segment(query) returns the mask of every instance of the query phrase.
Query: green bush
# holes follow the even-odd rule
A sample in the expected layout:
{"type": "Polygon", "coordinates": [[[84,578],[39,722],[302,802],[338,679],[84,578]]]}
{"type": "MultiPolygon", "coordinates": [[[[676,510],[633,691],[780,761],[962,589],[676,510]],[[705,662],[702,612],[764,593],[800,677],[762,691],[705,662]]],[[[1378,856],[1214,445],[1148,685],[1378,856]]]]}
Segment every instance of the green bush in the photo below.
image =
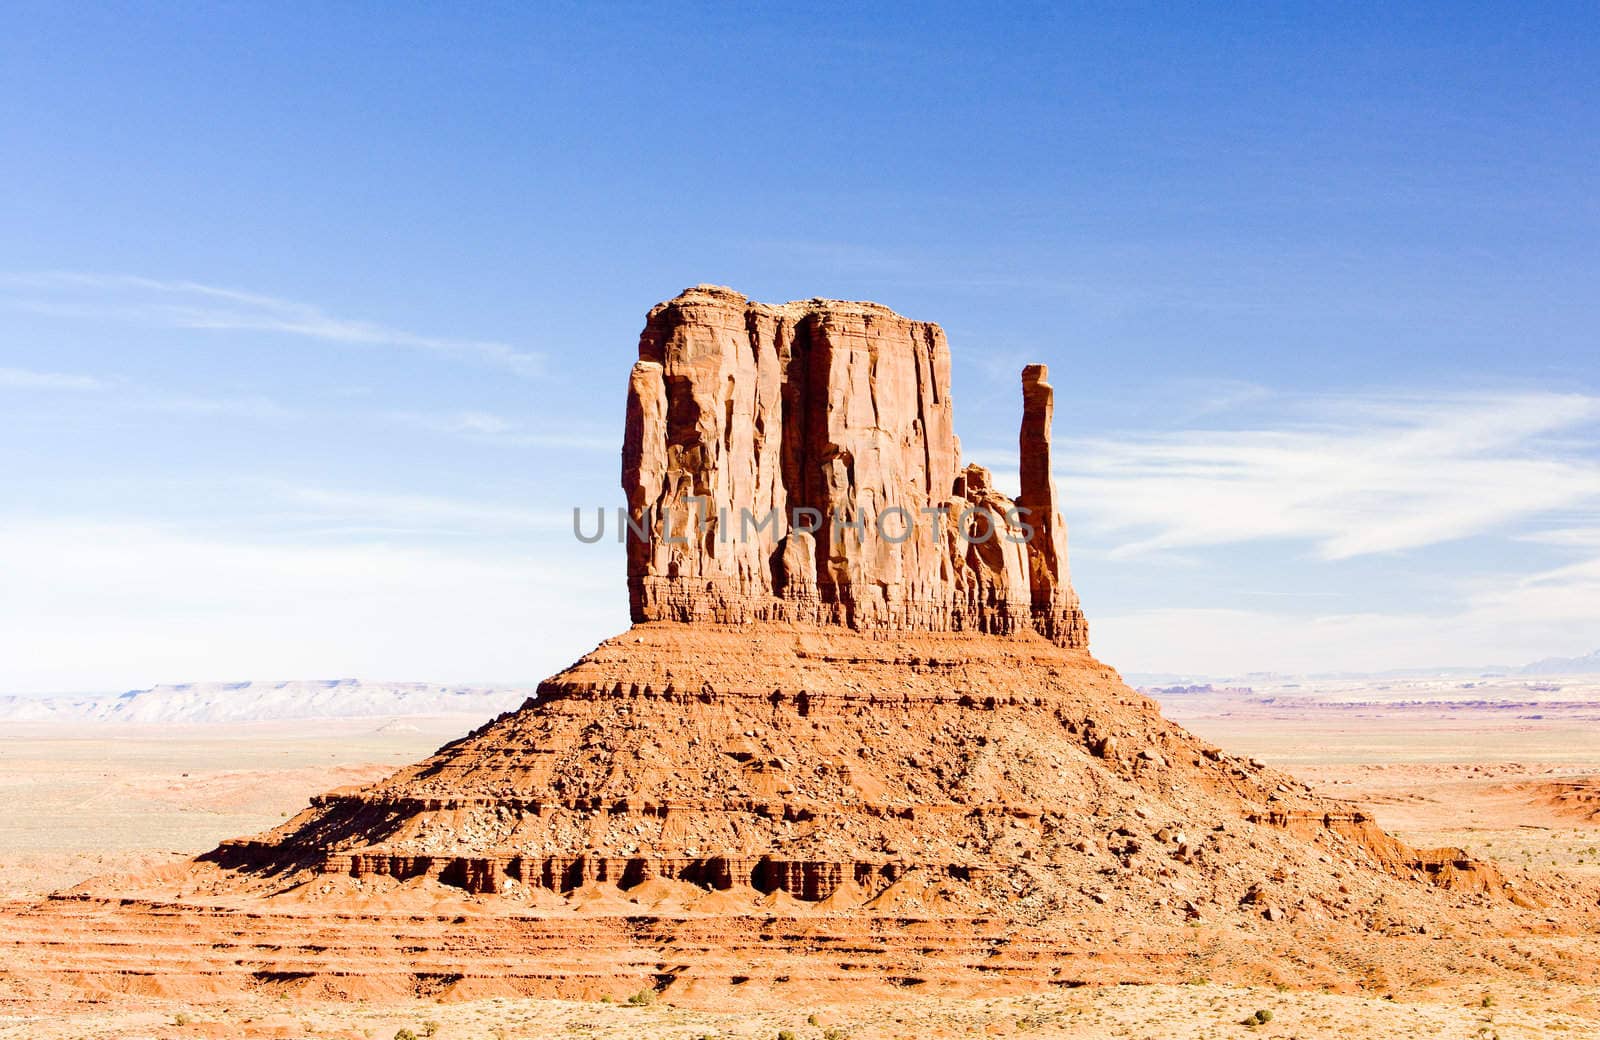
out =
{"type": "Polygon", "coordinates": [[[403,1028],[394,1033],[394,1040],[418,1040],[417,1036],[410,1028],[403,1028]]]}
{"type": "Polygon", "coordinates": [[[629,997],[627,1003],[633,1006],[646,1006],[652,1004],[655,999],[654,991],[646,989],[638,992],[629,997]]]}

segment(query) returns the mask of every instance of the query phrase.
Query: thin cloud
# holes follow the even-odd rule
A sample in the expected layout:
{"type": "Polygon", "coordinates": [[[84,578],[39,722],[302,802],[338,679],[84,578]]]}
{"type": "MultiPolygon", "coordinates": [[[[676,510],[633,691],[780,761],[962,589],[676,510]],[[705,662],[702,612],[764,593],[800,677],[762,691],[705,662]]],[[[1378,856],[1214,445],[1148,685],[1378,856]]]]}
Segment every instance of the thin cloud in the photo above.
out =
{"type": "Polygon", "coordinates": [[[338,317],[313,304],[264,294],[184,280],[158,280],[139,276],[74,272],[43,272],[0,275],[0,283],[35,295],[16,295],[6,301],[9,305],[43,313],[85,315],[189,329],[267,331],[337,343],[397,347],[462,358],[499,367],[525,378],[542,372],[543,356],[499,341],[429,336],[371,321],[338,317]]]}
{"type": "MultiPolygon", "coordinates": [[[[1548,656],[1568,656],[1594,647],[1600,624],[1600,555],[1594,554],[1516,579],[1478,577],[1459,581],[1459,608],[1435,613],[1370,610],[1306,614],[1220,607],[1146,609],[1095,618],[1092,632],[1096,655],[1134,671],[1236,676],[1253,670],[1300,673],[1336,670],[1358,672],[1410,667],[1516,665],[1548,656]]],[[[1600,549],[1600,529],[1588,543],[1600,549]]]]}
{"type": "Polygon", "coordinates": [[[1367,397],[1313,402],[1297,420],[1277,429],[1190,430],[1068,442],[1057,451],[1064,464],[1058,473],[1070,519],[1090,529],[1119,557],[1266,540],[1307,541],[1320,559],[1331,560],[1417,548],[1487,533],[1515,533],[1515,527],[1575,510],[1600,508],[1600,463],[1578,434],[1600,421],[1600,398],[1576,394],[1533,393],[1432,398],[1367,397]]]}
{"type": "Polygon", "coordinates": [[[324,517],[340,517],[358,525],[378,525],[396,529],[436,531],[442,528],[484,533],[545,533],[570,529],[571,512],[423,495],[336,489],[265,481],[260,484],[283,506],[324,517]]]}
{"type": "Polygon", "coordinates": [[[570,660],[571,643],[538,634],[570,631],[574,641],[597,641],[626,624],[625,602],[616,595],[618,563],[605,553],[571,555],[557,560],[475,544],[408,546],[375,539],[308,544],[114,518],[96,521],[0,515],[0,680],[0,691],[119,690],[148,684],[236,675],[406,675],[455,680],[474,675],[519,681],[548,674],[570,660]]]}
{"type": "Polygon", "coordinates": [[[101,380],[88,376],[10,368],[0,368],[0,388],[46,390],[91,391],[105,389],[108,384],[101,380]]]}
{"type": "Polygon", "coordinates": [[[395,422],[421,430],[460,436],[503,445],[559,448],[601,451],[615,451],[616,437],[612,434],[587,434],[565,430],[555,432],[531,429],[522,422],[496,414],[479,411],[467,411],[448,413],[427,413],[408,411],[389,412],[389,417],[395,422]]]}
{"type": "Polygon", "coordinates": [[[231,397],[215,397],[175,394],[155,394],[134,400],[133,406],[153,411],[181,415],[274,421],[296,418],[300,413],[270,398],[258,395],[231,397]]]}

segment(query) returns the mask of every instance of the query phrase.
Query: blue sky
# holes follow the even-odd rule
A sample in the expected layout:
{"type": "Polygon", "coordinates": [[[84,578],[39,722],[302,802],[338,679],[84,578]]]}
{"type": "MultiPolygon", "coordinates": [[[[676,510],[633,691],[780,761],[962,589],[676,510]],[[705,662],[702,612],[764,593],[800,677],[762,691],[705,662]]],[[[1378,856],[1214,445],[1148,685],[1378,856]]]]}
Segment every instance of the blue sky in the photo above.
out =
{"type": "Polygon", "coordinates": [[[19,3],[0,24],[0,659],[0,691],[102,690],[168,681],[336,676],[463,681],[534,681],[627,623],[616,546],[576,546],[569,533],[571,505],[615,503],[624,382],[647,307],[698,281],[728,284],[756,298],[865,297],[946,326],[955,354],[957,424],[970,457],[1013,473],[1020,365],[1046,361],[1057,388],[1057,472],[1096,652],[1125,671],[1229,672],[1508,663],[1600,647],[1600,15],[1587,5],[1178,6],[689,8],[480,5],[467,14],[427,5],[93,7],[19,3]]]}

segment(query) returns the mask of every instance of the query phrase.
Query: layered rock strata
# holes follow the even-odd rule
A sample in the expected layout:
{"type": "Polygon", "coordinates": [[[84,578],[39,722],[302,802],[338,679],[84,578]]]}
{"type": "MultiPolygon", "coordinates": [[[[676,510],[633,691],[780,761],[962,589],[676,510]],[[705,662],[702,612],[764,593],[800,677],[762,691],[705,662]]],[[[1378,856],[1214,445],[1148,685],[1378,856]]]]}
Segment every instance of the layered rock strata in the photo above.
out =
{"type": "Polygon", "coordinates": [[[608,642],[543,684],[528,705],[374,786],[322,796],[304,813],[264,839],[226,843],[212,858],[277,880],[297,872],[401,881],[423,876],[466,891],[527,899],[531,889],[567,894],[597,884],[626,889],[649,882],[684,882],[691,892],[774,893],[835,909],[866,906],[897,886],[959,914],[1000,912],[1024,893],[1060,911],[1167,905],[1162,916],[1187,914],[1171,893],[1223,913],[1266,884],[1277,907],[1317,902],[1323,913],[1352,917],[1390,891],[1396,876],[1466,895],[1505,897],[1501,875],[1458,850],[1415,851],[1387,835],[1360,809],[1314,797],[1303,784],[1188,735],[1094,659],[1033,635],[1001,638],[979,633],[903,636],[765,623],[741,630],[652,621],[608,642]]]}

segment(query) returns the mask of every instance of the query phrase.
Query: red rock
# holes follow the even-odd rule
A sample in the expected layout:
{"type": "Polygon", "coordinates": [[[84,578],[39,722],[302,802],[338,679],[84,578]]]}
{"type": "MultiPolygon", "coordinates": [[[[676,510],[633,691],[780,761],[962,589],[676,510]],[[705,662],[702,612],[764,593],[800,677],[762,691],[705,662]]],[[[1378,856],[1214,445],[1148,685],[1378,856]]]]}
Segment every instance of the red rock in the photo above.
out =
{"type": "MultiPolygon", "coordinates": [[[[827,980],[857,990],[867,978],[934,978],[992,988],[999,956],[1008,985],[1060,986],[1062,956],[1078,949],[1069,977],[1112,980],[1193,970],[1159,928],[1146,941],[1129,907],[1178,906],[1189,918],[1251,924],[1279,906],[1324,907],[1327,921],[1293,938],[1305,972],[1350,973],[1379,905],[1416,923],[1446,923],[1463,898],[1512,916],[1555,897],[1537,877],[1513,881],[1459,849],[1413,850],[1349,804],[1291,791],[1280,773],[1256,762],[1249,771],[1173,724],[1088,652],[1048,465],[1052,395],[1039,366],[1023,373],[1022,498],[1033,532],[1003,518],[1012,506],[980,466],[962,466],[952,429],[948,353],[942,332],[874,305],[820,301],[765,307],[725,289],[697,288],[651,311],[630,381],[622,473],[633,517],[661,511],[627,553],[634,626],[541,684],[536,698],[376,784],[328,793],[269,834],[226,843],[183,870],[187,896],[173,897],[174,871],[151,874],[139,905],[91,883],[73,897],[106,899],[84,915],[64,903],[27,927],[52,937],[0,962],[0,974],[42,988],[127,975],[148,987],[149,957],[125,935],[160,938],[159,964],[182,965],[211,992],[276,978],[393,993],[434,979],[468,979],[464,993],[582,995],[588,985],[657,979],[663,965],[693,964],[690,984],[827,980]],[[890,504],[949,505],[967,534],[989,522],[1017,538],[961,539],[955,531],[903,546],[770,526],[748,540],[719,539],[723,510],[797,506],[852,512],[890,504]],[[116,938],[96,950],[92,974],[62,934],[89,943],[102,930],[116,938]],[[703,496],[710,524],[685,543],[691,496],[703,496]],[[1243,889],[1247,878],[1272,878],[1272,893],[1243,889]],[[439,898],[470,900],[470,918],[439,898]],[[1161,840],[1141,857],[1137,834],[1161,840]],[[1330,866],[1329,847],[1352,861],[1330,866]]],[[[1215,955],[1248,982],[1263,953],[1244,937],[1215,955]]],[[[1565,904],[1576,928],[1600,919],[1565,904]]]]}
{"type": "Polygon", "coordinates": [[[632,530],[649,534],[628,539],[628,577],[633,620],[720,623],[787,621],[839,624],[862,630],[1011,632],[1031,627],[1064,646],[1086,647],[1088,630],[1068,576],[1065,535],[1050,474],[1051,390],[1039,365],[1025,371],[1021,436],[1022,498],[1014,502],[994,489],[986,469],[962,465],[953,428],[949,347],[938,325],[912,321],[876,304],[820,300],[763,306],[725,288],[700,286],[650,311],[630,381],[622,474],[632,530]],[[813,535],[803,531],[813,517],[823,521],[813,535]]]}

